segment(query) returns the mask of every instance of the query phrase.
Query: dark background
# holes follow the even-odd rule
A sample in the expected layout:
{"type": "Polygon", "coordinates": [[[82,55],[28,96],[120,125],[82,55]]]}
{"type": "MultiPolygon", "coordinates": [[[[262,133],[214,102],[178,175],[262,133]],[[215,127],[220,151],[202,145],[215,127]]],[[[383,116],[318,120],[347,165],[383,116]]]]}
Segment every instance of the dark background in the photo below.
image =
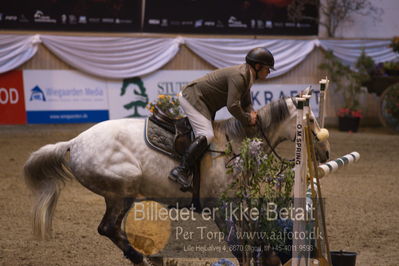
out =
{"type": "Polygon", "coordinates": [[[36,0],[32,1],[24,0],[12,0],[3,2],[0,7],[0,28],[7,29],[16,29],[55,30],[90,31],[124,31],[131,32],[140,31],[141,0],[36,0]]]}
{"type": "MultiPolygon", "coordinates": [[[[100,31],[140,32],[183,33],[230,34],[288,35],[318,35],[318,26],[315,20],[290,21],[288,17],[288,9],[300,0],[145,0],[145,9],[144,24],[141,28],[142,14],[142,0],[37,0],[33,1],[23,0],[14,0],[3,3],[0,7],[0,29],[40,30],[100,31]]],[[[304,15],[317,19],[318,15],[318,9],[316,5],[304,5],[304,15]]]]}

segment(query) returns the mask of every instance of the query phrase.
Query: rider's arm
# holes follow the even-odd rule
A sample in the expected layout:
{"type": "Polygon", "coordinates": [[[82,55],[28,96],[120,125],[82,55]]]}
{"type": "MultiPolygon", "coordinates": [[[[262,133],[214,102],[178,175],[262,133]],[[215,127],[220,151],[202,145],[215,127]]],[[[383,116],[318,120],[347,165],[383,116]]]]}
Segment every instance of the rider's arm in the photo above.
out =
{"type": "Polygon", "coordinates": [[[245,112],[251,113],[249,112],[254,111],[255,111],[253,107],[251,96],[250,90],[248,89],[246,93],[243,96],[241,100],[241,104],[245,112]]]}
{"type": "Polygon", "coordinates": [[[245,89],[245,83],[243,78],[241,75],[237,75],[230,78],[229,77],[228,84],[228,89],[227,108],[232,115],[237,119],[244,125],[249,125],[251,121],[250,114],[250,113],[245,111],[242,107],[241,99],[243,94],[243,90],[245,89]]]}

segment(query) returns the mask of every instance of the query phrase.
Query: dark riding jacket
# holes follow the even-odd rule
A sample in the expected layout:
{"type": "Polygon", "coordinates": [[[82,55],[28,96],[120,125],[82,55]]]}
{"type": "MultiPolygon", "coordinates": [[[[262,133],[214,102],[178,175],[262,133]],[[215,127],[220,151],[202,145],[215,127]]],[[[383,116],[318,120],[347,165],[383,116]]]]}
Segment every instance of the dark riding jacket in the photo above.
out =
{"type": "Polygon", "coordinates": [[[182,94],[190,103],[195,108],[209,120],[214,120],[215,114],[218,110],[225,106],[226,106],[230,113],[244,125],[248,125],[250,122],[250,112],[253,110],[251,98],[250,89],[253,83],[249,64],[242,64],[235,66],[219,69],[207,74],[203,77],[193,81],[182,89],[182,94]]]}

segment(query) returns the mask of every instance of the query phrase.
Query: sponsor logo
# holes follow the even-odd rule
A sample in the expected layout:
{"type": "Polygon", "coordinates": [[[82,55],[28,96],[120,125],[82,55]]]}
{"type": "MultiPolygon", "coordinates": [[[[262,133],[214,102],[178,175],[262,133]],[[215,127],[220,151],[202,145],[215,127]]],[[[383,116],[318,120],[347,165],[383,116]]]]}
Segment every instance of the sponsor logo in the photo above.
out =
{"type": "Polygon", "coordinates": [[[39,86],[35,86],[32,90],[31,88],[31,94],[29,100],[30,101],[41,101],[45,102],[46,100],[46,99],[45,95],[43,91],[39,86]]]}
{"type": "Polygon", "coordinates": [[[268,28],[272,28],[273,26],[273,25],[272,21],[267,20],[266,22],[265,20],[265,27],[268,28]]]}
{"type": "Polygon", "coordinates": [[[44,12],[40,10],[36,10],[34,14],[34,20],[35,22],[44,23],[55,23],[57,22],[56,19],[53,19],[49,16],[44,15],[44,12]]]}
{"type": "Polygon", "coordinates": [[[77,24],[77,20],[75,15],[71,14],[67,17],[69,17],[69,23],[72,24],[77,24]]]}
{"type": "Polygon", "coordinates": [[[102,18],[101,22],[102,21],[104,23],[114,23],[114,19],[112,18],[102,18]]]}
{"type": "Polygon", "coordinates": [[[159,25],[160,24],[160,20],[158,19],[149,19],[148,22],[150,25],[159,25]]]}
{"type": "Polygon", "coordinates": [[[129,95],[130,102],[122,106],[125,108],[123,109],[130,110],[134,113],[126,117],[145,117],[139,113],[138,110],[140,108],[144,109],[147,105],[149,101],[144,84],[141,78],[137,77],[133,77],[135,78],[124,79],[123,82],[120,95],[122,96],[126,95],[126,97],[128,96],[127,92],[131,92],[133,93],[129,95]]]}
{"type": "Polygon", "coordinates": [[[80,16],[79,19],[78,23],[79,22],[81,24],[87,24],[87,20],[86,16],[80,16]]]}
{"type": "Polygon", "coordinates": [[[217,20],[216,27],[219,28],[224,28],[224,25],[221,20],[217,20]]]}
{"type": "Polygon", "coordinates": [[[40,17],[44,16],[44,13],[42,11],[38,10],[37,9],[34,15],[34,18],[37,19],[42,18],[40,17]]]}
{"type": "Polygon", "coordinates": [[[285,25],[287,27],[295,27],[296,25],[296,23],[290,22],[286,22],[285,25]]]}
{"type": "Polygon", "coordinates": [[[180,26],[181,22],[180,24],[180,21],[172,21],[169,23],[173,26],[180,26]]]}
{"type": "Polygon", "coordinates": [[[251,28],[254,29],[256,28],[256,20],[252,19],[251,22],[251,28]]]}
{"type": "Polygon", "coordinates": [[[0,104],[4,105],[7,104],[17,104],[19,100],[19,94],[16,88],[10,88],[8,89],[4,88],[0,88],[0,104]]]}
{"type": "Polygon", "coordinates": [[[67,24],[67,15],[66,14],[62,14],[61,16],[61,20],[62,24],[67,24]]]}
{"type": "Polygon", "coordinates": [[[239,20],[235,17],[234,16],[230,16],[230,18],[228,20],[228,26],[234,28],[247,28],[248,26],[248,25],[239,20]]]}
{"type": "Polygon", "coordinates": [[[196,19],[194,26],[195,28],[202,27],[203,23],[203,20],[201,19],[197,20],[196,19]]]}
{"type": "Polygon", "coordinates": [[[26,23],[30,22],[29,21],[26,17],[25,14],[21,14],[19,20],[19,22],[26,23]]]}
{"type": "Polygon", "coordinates": [[[168,25],[168,20],[166,19],[162,19],[161,26],[163,27],[167,27],[168,25]]]}
{"type": "Polygon", "coordinates": [[[310,24],[306,23],[297,23],[296,27],[299,28],[309,28],[312,26],[310,24]]]}
{"type": "Polygon", "coordinates": [[[187,85],[189,83],[186,81],[171,81],[165,80],[157,83],[158,93],[158,95],[168,95],[173,97],[177,95],[183,87],[187,85]]]}
{"type": "Polygon", "coordinates": [[[6,15],[5,17],[5,21],[17,21],[18,19],[18,17],[16,16],[10,15],[6,15]]]}
{"type": "Polygon", "coordinates": [[[119,22],[122,24],[131,24],[134,22],[132,20],[126,19],[119,19],[119,22]]]}
{"type": "Polygon", "coordinates": [[[205,21],[204,24],[204,26],[209,26],[213,27],[217,24],[216,23],[215,21],[205,21]]]}
{"type": "Polygon", "coordinates": [[[257,20],[257,28],[260,29],[264,29],[265,28],[265,24],[264,24],[263,20],[257,20]]]}
{"type": "Polygon", "coordinates": [[[100,23],[100,18],[90,18],[87,20],[91,23],[100,23]]]}
{"type": "Polygon", "coordinates": [[[182,25],[184,26],[188,26],[193,25],[193,21],[182,21],[182,25]]]}

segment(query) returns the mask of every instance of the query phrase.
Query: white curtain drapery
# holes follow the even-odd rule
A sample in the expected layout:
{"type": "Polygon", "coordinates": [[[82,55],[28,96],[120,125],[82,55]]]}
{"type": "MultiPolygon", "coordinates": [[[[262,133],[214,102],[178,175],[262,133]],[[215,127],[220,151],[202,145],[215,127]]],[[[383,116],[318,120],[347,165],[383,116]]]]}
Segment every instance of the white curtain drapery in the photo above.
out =
{"type": "Polygon", "coordinates": [[[390,40],[321,40],[317,39],[303,40],[277,39],[243,39],[205,38],[187,38],[181,37],[169,38],[104,37],[67,36],[45,35],[0,35],[0,74],[16,68],[30,59],[37,51],[38,45],[41,41],[48,49],[68,64],[83,72],[104,78],[117,79],[146,75],[161,68],[177,54],[180,44],[184,44],[200,57],[217,68],[225,67],[243,63],[246,53],[254,47],[265,46],[274,54],[276,71],[271,72],[270,77],[280,76],[288,72],[303,61],[306,57],[315,47],[320,46],[326,50],[332,50],[337,57],[347,64],[353,65],[363,49],[376,63],[393,60],[399,57],[388,47],[390,40]]]}
{"type": "Polygon", "coordinates": [[[36,53],[38,48],[38,44],[40,43],[40,39],[38,35],[33,35],[28,36],[24,35],[0,35],[0,73],[3,73],[18,67],[33,57],[36,53]]]}
{"type": "Polygon", "coordinates": [[[145,75],[159,69],[171,60],[175,56],[179,49],[180,39],[176,38],[133,38],[111,37],[88,37],[56,36],[44,35],[42,38],[43,44],[50,50],[64,61],[78,69],[91,74],[107,78],[116,79],[145,75]]]}
{"type": "Polygon", "coordinates": [[[353,65],[361,54],[363,49],[367,55],[373,58],[373,60],[377,63],[394,60],[397,56],[389,46],[390,42],[389,40],[320,40],[320,46],[325,50],[332,50],[337,57],[345,63],[349,65],[353,65]]]}
{"type": "Polygon", "coordinates": [[[186,38],[185,41],[186,45],[195,53],[212,65],[219,68],[243,63],[246,53],[250,50],[256,47],[267,47],[273,54],[275,58],[275,65],[276,71],[271,72],[270,77],[274,77],[282,75],[286,73],[305,59],[306,56],[314,49],[315,41],[313,40],[288,40],[284,39],[272,40],[244,39],[204,39],[186,38]]]}

